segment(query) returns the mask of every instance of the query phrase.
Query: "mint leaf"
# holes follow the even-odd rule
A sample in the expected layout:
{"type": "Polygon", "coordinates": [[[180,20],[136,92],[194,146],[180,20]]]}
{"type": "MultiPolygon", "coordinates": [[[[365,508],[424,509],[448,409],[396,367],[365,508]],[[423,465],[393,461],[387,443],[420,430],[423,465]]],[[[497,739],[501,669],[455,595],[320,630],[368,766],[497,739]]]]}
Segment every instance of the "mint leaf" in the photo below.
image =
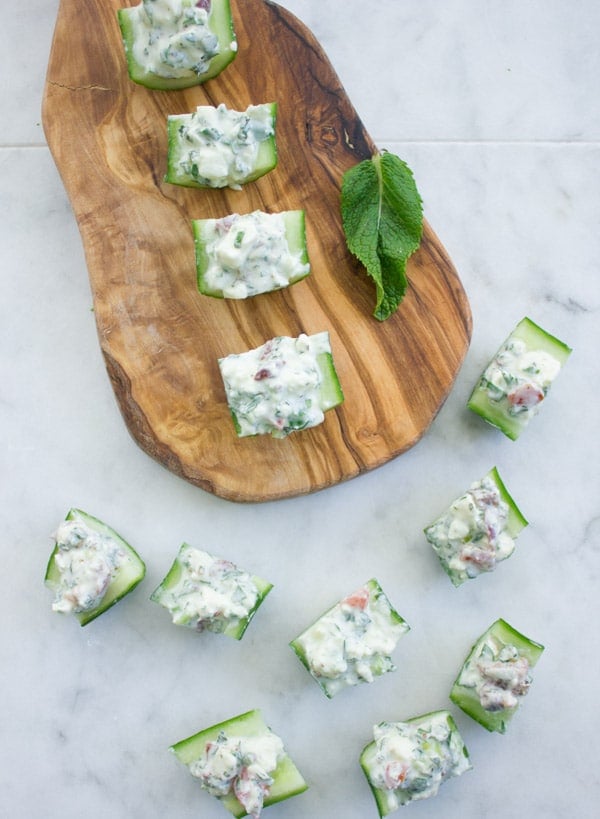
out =
{"type": "Polygon", "coordinates": [[[408,259],[420,245],[423,225],[422,201],[410,169],[400,158],[385,151],[361,162],[346,172],[342,180],[341,203],[342,222],[348,248],[363,264],[376,285],[376,302],[374,316],[383,322],[399,307],[407,288],[406,265],[408,259]]]}

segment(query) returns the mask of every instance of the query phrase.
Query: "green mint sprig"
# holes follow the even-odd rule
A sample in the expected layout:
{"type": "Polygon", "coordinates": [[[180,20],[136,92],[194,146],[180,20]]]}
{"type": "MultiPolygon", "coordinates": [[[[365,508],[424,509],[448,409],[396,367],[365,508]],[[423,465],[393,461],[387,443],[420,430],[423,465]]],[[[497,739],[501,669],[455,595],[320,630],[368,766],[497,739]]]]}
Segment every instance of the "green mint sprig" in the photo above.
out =
{"type": "Polygon", "coordinates": [[[421,242],[423,223],[422,201],[411,170],[400,158],[389,152],[383,152],[359,163],[345,172],[342,182],[341,199],[342,222],[348,248],[364,266],[376,284],[376,305],[373,315],[382,322],[395,312],[403,298],[407,287],[406,266],[408,258],[416,251],[421,242]]]}

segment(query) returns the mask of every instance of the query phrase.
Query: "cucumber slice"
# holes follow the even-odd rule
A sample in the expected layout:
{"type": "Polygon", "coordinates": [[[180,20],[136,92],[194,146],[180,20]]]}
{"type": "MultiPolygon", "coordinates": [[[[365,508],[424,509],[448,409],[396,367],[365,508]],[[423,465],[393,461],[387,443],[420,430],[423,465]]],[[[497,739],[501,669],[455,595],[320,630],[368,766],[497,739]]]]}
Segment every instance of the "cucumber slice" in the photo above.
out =
{"type": "MultiPolygon", "coordinates": [[[[110,527],[98,519],[78,509],[71,509],[64,520],[78,522],[83,529],[107,539],[117,545],[119,554],[118,563],[112,571],[110,580],[99,602],[82,610],[73,609],[74,614],[83,627],[115,604],[138,585],[145,576],[145,564],[134,549],[110,527]]],[[[45,577],[45,584],[55,593],[57,601],[66,589],[62,571],[56,559],[61,550],[57,541],[48,562],[45,577]]],[[[89,573],[86,579],[90,580],[89,573]]]]}
{"type": "MultiPolygon", "coordinates": [[[[224,735],[227,739],[244,738],[259,738],[273,736],[260,711],[256,709],[219,723],[201,731],[173,745],[170,749],[176,756],[180,762],[189,767],[204,756],[207,744],[216,742],[219,736],[224,735]]],[[[297,795],[307,790],[308,786],[304,778],[287,753],[283,752],[278,758],[276,768],[270,774],[273,781],[265,796],[263,804],[266,807],[297,795]]],[[[247,816],[246,810],[234,794],[232,786],[225,796],[216,796],[235,817],[247,816]]]]}
{"type": "Polygon", "coordinates": [[[118,9],[117,15],[126,55],[129,76],[135,82],[153,90],[177,90],[199,85],[216,76],[236,57],[237,44],[229,0],[211,0],[207,3],[208,19],[204,25],[204,14],[195,8],[202,5],[195,0],[183,0],[181,13],[178,19],[169,0],[147,4],[153,14],[154,24],[146,11],[146,2],[131,8],[118,9]],[[206,45],[193,47],[188,43],[190,35],[206,45]],[[194,26],[190,17],[198,14],[202,22],[194,26]]]}
{"type": "Polygon", "coordinates": [[[514,541],[528,523],[505,486],[496,467],[493,467],[482,480],[473,484],[470,489],[452,503],[446,512],[424,530],[425,535],[438,557],[442,566],[455,586],[495,569],[498,563],[510,557],[514,550],[514,541]]]}
{"type": "Polygon", "coordinates": [[[235,214],[219,219],[192,220],[195,245],[198,290],[205,295],[220,298],[234,298],[241,299],[277,290],[295,283],[309,275],[310,270],[306,242],[304,210],[269,213],[257,211],[242,216],[235,214]]]}
{"type": "Polygon", "coordinates": [[[491,732],[505,733],[507,726],[519,708],[520,702],[529,687],[530,679],[522,680],[523,674],[528,669],[521,666],[513,666],[516,670],[512,672],[511,663],[521,663],[525,660],[529,669],[534,667],[542,654],[544,646],[528,638],[516,630],[503,619],[499,619],[479,638],[472,648],[451,690],[450,699],[467,714],[491,732]],[[501,669],[497,673],[492,665],[491,678],[483,674],[481,668],[492,662],[501,669]],[[503,650],[512,658],[502,661],[500,657],[503,650]],[[481,698],[480,690],[484,682],[488,687],[481,698]],[[509,703],[511,699],[516,701],[512,705],[508,704],[502,705],[502,701],[509,703]]]}
{"type": "Polygon", "coordinates": [[[274,438],[283,438],[292,432],[316,426],[324,421],[324,413],[343,402],[343,394],[333,361],[328,331],[308,336],[302,333],[298,338],[276,337],[257,348],[241,354],[232,354],[219,360],[227,401],[236,431],[239,437],[271,433],[274,438]]]}
{"type": "Polygon", "coordinates": [[[447,710],[439,710],[398,723],[381,723],[373,728],[375,739],[364,748],[360,758],[360,764],[375,799],[380,817],[384,817],[406,804],[436,795],[442,783],[452,777],[461,775],[472,768],[467,750],[454,720],[447,710]]]}
{"type": "Polygon", "coordinates": [[[290,646],[329,699],[347,687],[369,682],[389,671],[395,670],[390,654],[400,639],[410,630],[409,626],[393,607],[376,579],[371,579],[363,587],[329,609],[299,636],[290,642],[290,646]]]}
{"type": "Polygon", "coordinates": [[[272,587],[270,582],[241,570],[231,562],[183,543],[168,573],[149,599],[166,608],[172,615],[173,622],[177,625],[224,634],[237,640],[241,639],[255,614],[272,587]]]}
{"type": "Polygon", "coordinates": [[[537,413],[553,382],[572,351],[567,345],[541,328],[526,316],[519,323],[503,344],[480,378],[469,399],[467,406],[486,421],[500,430],[511,440],[516,440],[530,421],[537,413]]]}
{"type": "Polygon", "coordinates": [[[275,136],[277,113],[277,102],[249,105],[245,111],[235,111],[222,104],[218,106],[199,106],[194,113],[169,116],[167,120],[168,143],[166,181],[176,185],[199,188],[230,188],[238,190],[245,184],[253,182],[275,168],[278,160],[275,136]]]}

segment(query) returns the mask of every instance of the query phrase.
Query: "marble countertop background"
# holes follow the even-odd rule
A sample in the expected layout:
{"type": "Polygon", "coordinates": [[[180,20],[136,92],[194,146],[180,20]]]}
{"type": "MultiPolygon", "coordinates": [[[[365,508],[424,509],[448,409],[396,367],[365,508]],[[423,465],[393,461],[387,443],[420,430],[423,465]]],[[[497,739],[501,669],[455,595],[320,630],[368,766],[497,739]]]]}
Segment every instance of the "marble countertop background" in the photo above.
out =
{"type": "Polygon", "coordinates": [[[85,263],[78,231],[40,125],[41,97],[58,0],[33,0],[13,5],[0,30],[0,91],[4,123],[0,133],[1,364],[2,554],[0,718],[0,815],[20,819],[225,817],[227,811],[203,792],[166,750],[174,741],[250,708],[260,707],[311,785],[307,793],[265,811],[272,819],[367,819],[378,814],[357,760],[374,724],[450,706],[471,754],[474,770],[444,786],[438,797],[407,808],[414,819],[590,818],[598,815],[600,745],[599,691],[600,469],[598,387],[600,216],[600,4],[595,0],[385,0],[366,5],[362,0],[284,0],[319,39],[376,144],[401,155],[414,170],[428,218],[455,263],[470,299],[475,321],[471,346],[450,397],[423,440],[410,452],[365,476],[313,495],[264,505],[235,505],[187,484],[148,458],[131,440],[119,413],[97,343],[85,263]],[[374,575],[413,629],[395,651],[398,672],[327,701],[286,644],[324,609],[374,575]],[[108,521],[140,551],[148,566],[147,579],[134,593],[86,629],[50,611],[51,596],[42,583],[55,527],[73,505],[108,521]],[[272,581],[276,586],[241,642],[174,628],[163,610],[147,601],[183,540],[226,556],[272,581]],[[493,574],[454,590],[422,536],[422,529],[457,495],[496,464],[531,524],[520,536],[515,555],[493,574]],[[479,372],[514,325],[526,314],[575,349],[540,416],[515,444],[464,409],[479,372]],[[529,694],[505,737],[488,733],[449,703],[448,691],[471,643],[499,616],[546,646],[529,694]]]}

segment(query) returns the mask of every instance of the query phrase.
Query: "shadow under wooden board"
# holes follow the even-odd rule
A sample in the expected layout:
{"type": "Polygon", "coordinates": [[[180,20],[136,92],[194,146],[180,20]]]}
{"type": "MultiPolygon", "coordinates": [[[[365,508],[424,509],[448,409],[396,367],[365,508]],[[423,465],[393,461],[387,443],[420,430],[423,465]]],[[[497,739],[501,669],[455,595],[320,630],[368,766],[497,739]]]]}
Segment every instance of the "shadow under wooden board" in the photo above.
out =
{"type": "Polygon", "coordinates": [[[130,433],[144,451],[184,479],[228,500],[257,502],[291,497],[328,487],[386,463],[418,442],[445,401],[468,349],[472,319],[467,298],[450,258],[427,223],[420,250],[408,262],[409,290],[397,314],[382,323],[373,318],[374,285],[346,248],[338,206],[342,174],[376,150],[319,43],[303,24],[283,8],[266,0],[231,0],[239,51],[231,66],[203,85],[185,91],[157,92],[130,82],[115,11],[128,0],[61,0],[48,68],[43,107],[44,132],[72,205],[85,250],[100,345],[119,406],[130,433]],[[340,407],[327,413],[324,424],[277,440],[267,436],[236,438],[216,359],[259,346],[271,337],[328,330],[345,400],[340,407]],[[212,299],[197,293],[191,220],[257,210],[305,209],[311,276],[288,289],[242,301],[212,299]],[[167,115],[192,112],[197,105],[224,103],[233,110],[272,100],[278,103],[277,138],[278,168],[240,191],[186,189],[165,183],[167,115]]]}

